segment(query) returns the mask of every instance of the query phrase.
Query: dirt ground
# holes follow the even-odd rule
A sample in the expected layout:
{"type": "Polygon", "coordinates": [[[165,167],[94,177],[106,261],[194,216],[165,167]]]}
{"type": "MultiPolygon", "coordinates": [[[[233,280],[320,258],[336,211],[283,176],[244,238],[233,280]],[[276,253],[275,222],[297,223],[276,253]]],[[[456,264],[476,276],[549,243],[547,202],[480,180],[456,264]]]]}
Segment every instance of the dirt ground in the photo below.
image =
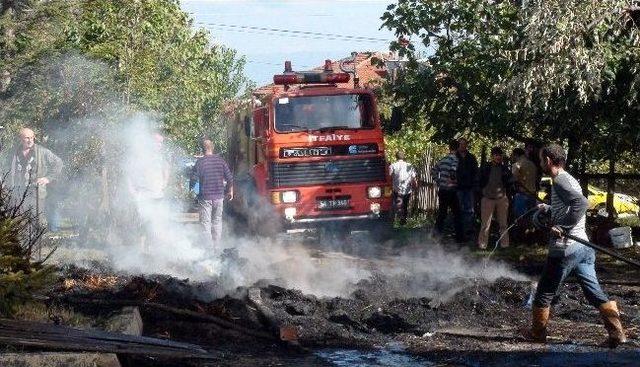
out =
{"type": "MultiPolygon", "coordinates": [[[[638,270],[600,255],[597,269],[608,294],[620,304],[623,322],[629,333],[630,343],[613,352],[598,346],[607,336],[596,309],[588,305],[575,281],[571,279],[564,285],[553,307],[549,345],[527,343],[519,337],[518,329],[529,326],[530,310],[526,307],[533,289],[530,282],[502,278],[494,282],[478,279],[460,278],[446,284],[448,288],[432,292],[430,297],[413,297],[397,293],[408,280],[403,276],[376,275],[358,282],[350,295],[343,297],[319,297],[273,285],[267,279],[248,287],[240,287],[223,297],[213,299],[201,296],[221,291],[216,281],[195,283],[166,276],[137,276],[110,274],[106,268],[100,271],[83,269],[71,266],[65,269],[54,298],[56,304],[65,304],[80,312],[100,314],[125,304],[141,305],[146,335],[198,344],[219,354],[220,358],[214,365],[231,366],[251,365],[310,366],[381,366],[404,365],[408,366],[565,365],[596,365],[619,366],[634,365],[640,355],[637,327],[640,316],[640,287],[634,282],[640,280],[638,270]],[[168,306],[170,310],[158,310],[157,304],[168,306]],[[205,320],[198,315],[210,316],[216,319],[205,320]],[[189,314],[173,312],[185,309],[189,314]]],[[[516,246],[490,255],[495,259],[505,262],[521,273],[537,278],[544,261],[544,248],[533,246],[516,246]]],[[[133,366],[206,365],[196,361],[162,361],[146,358],[126,359],[124,364],[133,366]]],[[[387,255],[398,251],[402,244],[397,244],[378,253],[387,255]]],[[[469,257],[484,260],[489,252],[469,252],[469,257]]],[[[626,256],[639,256],[636,248],[624,251],[626,256]]]]}

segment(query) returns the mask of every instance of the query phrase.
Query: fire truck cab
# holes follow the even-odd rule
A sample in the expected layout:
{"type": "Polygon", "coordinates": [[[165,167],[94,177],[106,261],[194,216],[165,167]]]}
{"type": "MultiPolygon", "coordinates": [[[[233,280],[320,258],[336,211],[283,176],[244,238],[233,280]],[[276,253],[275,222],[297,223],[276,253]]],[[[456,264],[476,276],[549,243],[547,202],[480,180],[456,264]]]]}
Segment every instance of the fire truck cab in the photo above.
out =
{"type": "Polygon", "coordinates": [[[350,228],[386,225],[391,207],[391,186],[385,154],[385,146],[374,94],[370,90],[357,87],[340,87],[336,84],[350,81],[349,73],[337,73],[332,70],[331,62],[327,59],[324,70],[315,72],[293,72],[289,61],[285,65],[285,73],[274,76],[274,84],[280,87],[253,105],[250,119],[245,119],[244,138],[238,140],[243,146],[240,150],[244,152],[236,170],[236,176],[245,176],[244,189],[237,190],[242,197],[238,200],[253,225],[277,225],[282,229],[312,228],[331,223],[339,223],[350,228]]]}

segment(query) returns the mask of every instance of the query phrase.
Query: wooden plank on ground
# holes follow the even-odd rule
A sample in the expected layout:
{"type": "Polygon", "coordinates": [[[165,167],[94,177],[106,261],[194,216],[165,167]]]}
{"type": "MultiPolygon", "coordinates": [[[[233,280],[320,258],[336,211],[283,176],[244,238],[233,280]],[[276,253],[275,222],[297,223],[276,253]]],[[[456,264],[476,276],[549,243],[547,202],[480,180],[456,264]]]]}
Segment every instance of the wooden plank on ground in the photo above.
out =
{"type": "Polygon", "coordinates": [[[68,327],[50,324],[27,321],[0,319],[0,344],[24,347],[36,347],[48,350],[85,351],[108,353],[145,355],[178,358],[216,359],[216,355],[210,353],[196,345],[153,338],[120,334],[94,330],[79,330],[68,327]]]}

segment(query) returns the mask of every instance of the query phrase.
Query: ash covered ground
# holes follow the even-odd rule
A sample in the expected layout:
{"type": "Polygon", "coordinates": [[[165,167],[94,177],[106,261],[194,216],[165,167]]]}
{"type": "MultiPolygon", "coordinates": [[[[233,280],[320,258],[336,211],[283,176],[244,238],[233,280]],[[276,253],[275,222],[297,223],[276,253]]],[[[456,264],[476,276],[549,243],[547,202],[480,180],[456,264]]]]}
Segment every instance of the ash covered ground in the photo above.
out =
{"type": "MultiPolygon", "coordinates": [[[[636,326],[640,317],[640,288],[633,284],[621,285],[608,284],[603,287],[620,305],[624,324],[628,330],[631,343],[612,352],[598,346],[607,336],[596,309],[588,305],[577,285],[570,280],[563,288],[554,305],[550,327],[551,341],[547,346],[528,343],[519,337],[518,330],[529,325],[530,313],[526,306],[532,291],[532,282],[541,266],[540,248],[526,247],[511,249],[501,261],[487,260],[487,254],[476,255],[465,249],[437,245],[426,241],[410,241],[400,244],[394,241],[376,244],[378,251],[354,251],[350,254],[307,244],[310,259],[278,258],[264,278],[230,288],[236,279],[229,279],[222,273],[203,279],[193,280],[165,275],[138,275],[110,270],[108,261],[96,263],[93,267],[66,266],[54,299],[84,312],[101,312],[127,304],[136,304],[141,307],[146,335],[199,344],[221,355],[215,365],[336,365],[340,366],[395,365],[537,365],[586,365],[603,364],[624,366],[640,357],[637,347],[636,326]],[[297,266],[312,266],[304,275],[318,276],[320,294],[302,290],[292,284],[309,286],[309,282],[298,283],[286,278],[286,273],[297,266]],[[339,294],[330,295],[326,288],[340,276],[340,271],[344,272],[344,282],[339,283],[339,294]],[[375,357],[381,350],[393,356],[375,357]]],[[[611,281],[638,279],[638,273],[615,263],[601,260],[598,271],[611,281]]],[[[242,258],[242,250],[223,253],[226,268],[242,273],[243,268],[251,268],[250,259],[242,258]]],[[[134,360],[135,365],[169,365],[167,361],[134,360]]]]}

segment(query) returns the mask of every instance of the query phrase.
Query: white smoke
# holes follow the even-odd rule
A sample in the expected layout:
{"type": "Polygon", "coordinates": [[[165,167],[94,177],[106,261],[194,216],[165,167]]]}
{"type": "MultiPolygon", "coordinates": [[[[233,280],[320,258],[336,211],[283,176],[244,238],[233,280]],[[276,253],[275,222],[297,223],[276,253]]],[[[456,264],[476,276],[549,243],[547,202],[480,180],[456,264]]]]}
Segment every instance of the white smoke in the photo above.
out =
{"type": "MultiPolygon", "coordinates": [[[[394,256],[374,256],[366,259],[337,252],[319,252],[301,242],[235,235],[226,227],[222,243],[216,248],[206,239],[199,224],[182,224],[176,219],[186,206],[184,200],[172,200],[169,194],[174,186],[186,179],[180,176],[184,167],[175,162],[178,149],[167,139],[160,150],[156,136],[159,124],[152,114],[131,114],[128,108],[114,108],[113,124],[105,125],[98,118],[87,118],[72,124],[81,128],[60,133],[68,139],[88,145],[97,138],[103,150],[116,157],[112,163],[115,168],[109,172],[107,183],[111,188],[105,203],[99,197],[105,182],[96,178],[95,166],[89,161],[86,171],[79,171],[68,184],[70,202],[65,205],[66,213],[75,219],[78,231],[86,234],[99,233],[99,237],[88,235],[79,237],[80,244],[58,248],[55,259],[59,264],[72,262],[86,266],[97,260],[106,263],[115,271],[134,274],[165,274],[196,281],[219,280],[228,291],[240,286],[249,286],[260,280],[320,296],[349,296],[358,282],[379,274],[394,279],[403,279],[402,283],[396,282],[399,297],[425,296],[438,289],[444,289],[458,280],[479,278],[493,281],[500,276],[523,280],[522,276],[495,262],[485,263],[462,251],[451,251],[425,239],[415,239],[413,246],[394,256]],[[167,182],[162,174],[165,165],[169,167],[170,177],[167,182]],[[99,205],[109,206],[107,211],[96,210],[99,205]],[[99,217],[102,212],[107,213],[106,217],[99,217]]],[[[361,246],[370,246],[372,255],[376,255],[376,246],[390,246],[371,239],[365,239],[361,246]]]]}
{"type": "Polygon", "coordinates": [[[192,271],[183,265],[207,259],[207,250],[199,245],[199,232],[178,223],[176,217],[182,210],[180,203],[172,202],[168,196],[170,182],[177,182],[168,176],[177,174],[176,167],[171,166],[172,159],[164,142],[160,143],[157,138],[158,133],[153,120],[143,114],[139,114],[125,122],[121,134],[125,152],[120,163],[122,175],[118,186],[121,190],[116,194],[123,197],[118,202],[125,202],[129,199],[135,212],[132,216],[132,220],[137,220],[137,233],[134,239],[137,243],[124,243],[120,246],[113,246],[107,249],[111,256],[115,269],[133,271],[144,273],[161,273],[184,277],[193,276],[192,271]]]}
{"type": "Polygon", "coordinates": [[[197,278],[204,278],[202,271],[216,272],[216,264],[211,249],[203,248],[198,227],[184,225],[178,221],[179,214],[184,211],[184,202],[173,199],[172,194],[182,189],[175,186],[183,183],[179,174],[182,168],[176,162],[176,156],[186,156],[167,139],[160,145],[157,138],[159,132],[157,123],[151,115],[142,113],[130,113],[123,109],[114,109],[115,113],[122,113],[111,126],[102,126],[97,118],[87,118],[74,124],[82,126],[92,133],[84,135],[74,134],[77,130],[67,132],[67,139],[84,140],[80,145],[90,145],[94,138],[110,158],[103,158],[109,167],[106,177],[96,177],[94,162],[87,162],[87,169],[78,171],[71,176],[68,193],[63,204],[65,214],[71,219],[81,235],[73,249],[62,247],[57,250],[52,260],[59,262],[72,262],[85,266],[95,259],[107,260],[108,265],[116,271],[130,273],[155,274],[167,274],[179,277],[194,277],[196,269],[200,269],[197,278]],[[102,251],[101,256],[96,256],[96,251],[102,251]]]}
{"type": "MultiPolygon", "coordinates": [[[[119,163],[122,176],[114,178],[118,181],[112,202],[131,207],[135,212],[119,211],[115,213],[127,213],[136,224],[112,225],[103,251],[107,254],[110,266],[116,271],[137,274],[166,274],[195,281],[220,280],[226,289],[232,290],[239,286],[249,286],[264,279],[270,283],[320,296],[348,296],[355,290],[358,282],[379,274],[393,280],[398,297],[432,296],[434,292],[448,292],[450,286],[461,286],[461,280],[481,279],[493,281],[500,277],[527,280],[502,264],[493,261],[486,263],[473,257],[464,251],[453,251],[428,240],[414,240],[414,244],[396,256],[376,256],[375,246],[393,246],[370,239],[360,240],[360,246],[371,246],[370,255],[367,259],[339,252],[315,251],[313,245],[303,245],[301,241],[239,236],[225,228],[223,242],[214,248],[210,241],[203,240],[204,235],[199,224],[181,224],[176,219],[184,205],[148,193],[138,194],[132,192],[131,185],[139,185],[152,192],[162,185],[161,166],[172,161],[166,150],[159,150],[154,135],[155,130],[153,118],[140,113],[122,123],[123,128],[116,134],[110,133],[111,143],[124,152],[119,163]],[[145,235],[130,235],[132,230],[145,235]]],[[[123,223],[120,219],[110,218],[107,223],[123,223]]],[[[173,167],[172,171],[175,175],[180,167],[173,167]]]]}

